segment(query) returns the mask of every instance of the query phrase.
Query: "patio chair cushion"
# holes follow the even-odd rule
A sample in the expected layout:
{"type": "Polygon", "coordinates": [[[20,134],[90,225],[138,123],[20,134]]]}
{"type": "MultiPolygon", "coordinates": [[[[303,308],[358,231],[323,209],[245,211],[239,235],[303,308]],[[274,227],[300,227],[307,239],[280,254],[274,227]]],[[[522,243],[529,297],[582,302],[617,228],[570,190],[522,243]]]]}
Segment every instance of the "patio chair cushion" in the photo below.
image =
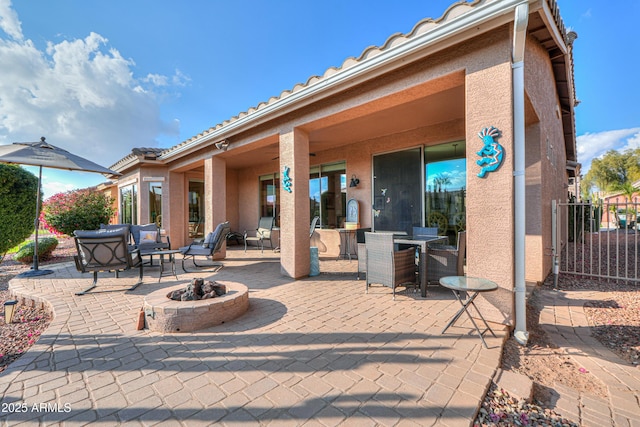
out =
{"type": "Polygon", "coordinates": [[[109,236],[113,236],[122,234],[126,235],[128,232],[128,227],[111,227],[107,229],[91,230],[75,230],[74,233],[75,237],[87,238],[104,237],[109,236]]]}
{"type": "Polygon", "coordinates": [[[144,244],[147,243],[156,243],[157,241],[157,231],[141,231],[140,234],[140,243],[144,244]]]}
{"type": "Polygon", "coordinates": [[[178,248],[184,254],[186,254],[200,256],[208,256],[212,255],[212,253],[211,248],[206,248],[201,246],[195,245],[191,246],[187,246],[178,248]]]}
{"type": "Polygon", "coordinates": [[[155,243],[162,243],[160,233],[158,233],[158,227],[156,223],[149,223],[151,224],[139,225],[131,225],[131,231],[136,246],[142,243],[148,243],[146,242],[141,242],[141,235],[146,234],[146,232],[156,232],[155,243]]]}
{"type": "Polygon", "coordinates": [[[205,248],[209,248],[215,241],[214,237],[215,235],[215,231],[213,232],[208,233],[203,242],[202,246],[205,248]]]}
{"type": "Polygon", "coordinates": [[[126,241],[130,244],[132,244],[131,237],[131,231],[130,224],[100,224],[100,229],[109,230],[120,230],[124,228],[126,231],[125,230],[126,237],[126,241]]]}

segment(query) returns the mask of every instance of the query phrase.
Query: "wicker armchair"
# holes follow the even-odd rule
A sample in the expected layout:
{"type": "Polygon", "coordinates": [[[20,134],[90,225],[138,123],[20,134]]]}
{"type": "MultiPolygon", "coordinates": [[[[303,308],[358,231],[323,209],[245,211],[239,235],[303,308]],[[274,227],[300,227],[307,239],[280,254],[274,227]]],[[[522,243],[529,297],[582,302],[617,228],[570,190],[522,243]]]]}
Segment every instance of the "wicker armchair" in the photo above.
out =
{"type": "Polygon", "coordinates": [[[365,233],[371,231],[371,228],[360,228],[356,230],[357,254],[358,263],[357,278],[359,281],[361,272],[366,274],[366,252],[365,237],[365,233]]]}
{"type": "Polygon", "coordinates": [[[447,276],[464,276],[464,267],[466,252],[466,232],[462,231],[458,233],[457,246],[453,247],[444,245],[437,245],[429,246],[427,257],[428,258],[427,273],[427,280],[429,283],[434,282],[439,283],[439,278],[447,276]]]}
{"type": "Polygon", "coordinates": [[[375,233],[367,232],[365,235],[366,259],[366,292],[368,292],[369,285],[374,283],[384,285],[392,288],[393,294],[393,298],[395,301],[395,291],[397,286],[411,284],[415,286],[417,281],[416,276],[415,249],[411,248],[398,251],[394,250],[394,237],[392,233],[375,233]]]}

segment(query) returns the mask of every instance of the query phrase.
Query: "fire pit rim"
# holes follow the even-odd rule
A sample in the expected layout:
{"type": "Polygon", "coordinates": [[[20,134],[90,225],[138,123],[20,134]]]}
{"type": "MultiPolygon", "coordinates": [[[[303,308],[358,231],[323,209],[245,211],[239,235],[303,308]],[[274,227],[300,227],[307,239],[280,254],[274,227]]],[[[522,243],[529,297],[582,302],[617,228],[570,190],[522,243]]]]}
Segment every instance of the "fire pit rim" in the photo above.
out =
{"type": "Polygon", "coordinates": [[[166,297],[167,292],[184,288],[184,283],[154,291],[144,298],[144,307],[145,315],[149,329],[153,331],[169,333],[182,332],[190,332],[215,326],[238,317],[245,313],[248,308],[248,300],[249,292],[247,286],[241,283],[226,281],[218,281],[218,283],[223,284],[227,287],[227,293],[218,297],[200,300],[182,301],[173,300],[166,297]]]}

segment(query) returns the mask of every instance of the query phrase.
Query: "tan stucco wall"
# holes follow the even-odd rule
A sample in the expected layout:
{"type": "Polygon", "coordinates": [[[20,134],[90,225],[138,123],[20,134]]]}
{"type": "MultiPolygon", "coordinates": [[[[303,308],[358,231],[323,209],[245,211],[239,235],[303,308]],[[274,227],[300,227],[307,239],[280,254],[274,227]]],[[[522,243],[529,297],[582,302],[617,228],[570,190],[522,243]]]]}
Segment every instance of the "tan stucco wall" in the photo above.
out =
{"type": "Polygon", "coordinates": [[[552,261],[550,254],[551,242],[551,199],[565,201],[567,197],[566,152],[561,118],[555,86],[549,83],[554,81],[553,72],[548,53],[533,38],[528,38],[525,59],[525,86],[527,97],[535,113],[534,116],[540,123],[527,123],[527,250],[526,279],[532,282],[541,282],[551,273],[552,261]]]}
{"type": "Polygon", "coordinates": [[[543,274],[542,269],[543,269],[541,257],[543,256],[542,224],[543,212],[541,205],[542,191],[542,168],[540,138],[540,126],[537,122],[526,126],[526,155],[525,159],[526,167],[525,171],[526,199],[526,244],[525,248],[526,254],[525,277],[528,282],[537,282],[543,274]]]}
{"type": "Polygon", "coordinates": [[[513,315],[514,248],[513,163],[514,150],[513,141],[513,129],[512,74],[509,38],[504,35],[499,38],[489,39],[475,50],[468,59],[470,64],[466,76],[467,201],[467,275],[490,279],[498,284],[498,290],[486,295],[487,303],[483,298],[478,302],[488,319],[500,322],[511,323],[513,315]],[[490,126],[500,129],[501,135],[497,140],[504,148],[503,164],[497,171],[488,173],[483,179],[477,176],[481,169],[475,163],[478,158],[477,153],[484,145],[477,133],[490,126]]]}
{"type": "Polygon", "coordinates": [[[186,222],[188,209],[186,197],[188,193],[188,180],[184,173],[169,173],[168,192],[167,197],[163,197],[163,222],[170,237],[173,247],[177,248],[187,243],[186,238],[188,233],[187,220],[186,222]],[[168,228],[167,224],[171,225],[168,228]],[[180,195],[179,197],[174,195],[180,195]]]}

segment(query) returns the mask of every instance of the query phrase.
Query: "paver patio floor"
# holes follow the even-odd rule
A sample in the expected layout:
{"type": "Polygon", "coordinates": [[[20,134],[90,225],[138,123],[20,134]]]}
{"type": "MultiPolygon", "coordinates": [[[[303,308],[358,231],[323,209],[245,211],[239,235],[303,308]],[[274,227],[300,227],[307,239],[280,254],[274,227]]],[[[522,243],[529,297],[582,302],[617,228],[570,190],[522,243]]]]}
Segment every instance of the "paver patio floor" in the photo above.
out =
{"type": "MultiPolygon", "coordinates": [[[[32,279],[14,279],[9,287],[15,294],[49,300],[55,311],[55,319],[33,348],[0,375],[1,403],[27,408],[26,412],[2,413],[0,419],[9,425],[61,422],[65,425],[99,424],[156,425],[372,425],[469,426],[499,365],[505,330],[495,327],[498,339],[486,334],[489,350],[484,348],[467,320],[443,334],[439,332],[459,307],[450,291],[431,286],[426,300],[411,291],[401,292],[393,302],[390,288],[374,287],[366,295],[364,281],[355,280],[357,261],[321,260],[321,275],[296,281],[281,275],[278,253],[231,249],[222,268],[216,272],[179,273],[180,282],[199,277],[244,283],[250,288],[250,310],[238,319],[196,333],[164,335],[146,330],[136,331],[136,319],[146,293],[178,284],[174,277],[166,277],[158,284],[158,268],[145,270],[144,283],[135,290],[73,295],[90,284],[90,275],[81,276],[71,264],[58,264],[53,275],[32,279]]],[[[136,283],[136,271],[116,279],[111,275],[101,275],[97,290],[136,283]]]]}

